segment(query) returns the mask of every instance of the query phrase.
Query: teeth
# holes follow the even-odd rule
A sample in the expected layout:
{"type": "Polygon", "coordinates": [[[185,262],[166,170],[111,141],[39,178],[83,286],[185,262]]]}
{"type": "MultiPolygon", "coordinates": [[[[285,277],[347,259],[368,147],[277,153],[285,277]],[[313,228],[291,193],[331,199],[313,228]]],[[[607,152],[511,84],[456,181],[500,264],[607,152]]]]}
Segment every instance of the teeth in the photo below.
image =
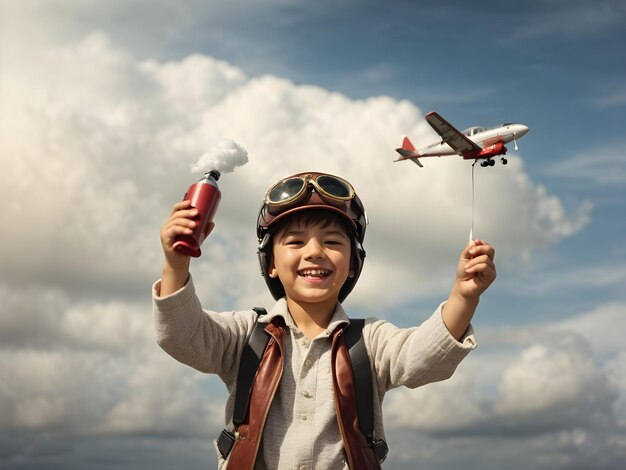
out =
{"type": "Polygon", "coordinates": [[[325,276],[330,274],[330,271],[321,269],[313,269],[309,270],[304,270],[299,273],[303,276],[313,276],[318,277],[325,276]]]}

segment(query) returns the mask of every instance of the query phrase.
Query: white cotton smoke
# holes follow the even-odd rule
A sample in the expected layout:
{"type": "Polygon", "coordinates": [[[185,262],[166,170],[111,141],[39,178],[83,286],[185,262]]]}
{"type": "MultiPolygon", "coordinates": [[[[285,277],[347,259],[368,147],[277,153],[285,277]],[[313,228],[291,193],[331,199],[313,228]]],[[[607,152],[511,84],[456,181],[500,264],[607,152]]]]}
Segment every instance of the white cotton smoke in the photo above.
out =
{"type": "Polygon", "coordinates": [[[248,151],[231,139],[222,139],[209,148],[191,168],[192,172],[201,171],[205,173],[211,170],[217,170],[221,173],[226,173],[233,172],[236,167],[244,165],[248,162],[248,151]]]}

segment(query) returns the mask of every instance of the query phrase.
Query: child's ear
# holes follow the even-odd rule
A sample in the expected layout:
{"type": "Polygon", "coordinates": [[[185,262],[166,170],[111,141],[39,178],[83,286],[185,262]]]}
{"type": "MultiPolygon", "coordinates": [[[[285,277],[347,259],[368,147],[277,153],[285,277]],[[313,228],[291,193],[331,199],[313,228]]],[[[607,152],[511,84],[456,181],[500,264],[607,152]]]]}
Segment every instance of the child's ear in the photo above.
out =
{"type": "Polygon", "coordinates": [[[355,259],[353,254],[351,254],[350,262],[350,266],[348,278],[354,278],[356,269],[357,268],[355,259]]]}
{"type": "Polygon", "coordinates": [[[277,278],[278,276],[278,274],[274,264],[273,257],[274,256],[271,256],[269,265],[268,274],[270,278],[277,278]]]}

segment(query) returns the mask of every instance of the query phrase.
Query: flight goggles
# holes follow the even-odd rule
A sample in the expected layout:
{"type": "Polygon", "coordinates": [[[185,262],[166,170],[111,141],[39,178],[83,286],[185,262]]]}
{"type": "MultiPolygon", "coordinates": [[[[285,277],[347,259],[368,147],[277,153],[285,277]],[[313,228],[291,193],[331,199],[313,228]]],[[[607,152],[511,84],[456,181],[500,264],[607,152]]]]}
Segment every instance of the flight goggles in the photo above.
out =
{"type": "Polygon", "coordinates": [[[314,175],[310,174],[294,176],[285,178],[274,185],[267,191],[264,202],[269,206],[279,208],[279,210],[269,212],[281,212],[291,206],[303,201],[310,193],[309,187],[313,187],[322,200],[330,205],[341,206],[355,197],[355,191],[351,184],[345,180],[336,176],[325,174],[314,175]]]}
{"type": "Polygon", "coordinates": [[[266,193],[257,223],[257,233],[259,240],[264,239],[264,230],[281,218],[296,211],[308,208],[326,208],[335,211],[345,217],[356,230],[357,239],[362,243],[367,225],[367,217],[363,206],[352,185],[342,178],[324,173],[316,173],[312,172],[294,175],[283,179],[271,187],[266,193]]]}

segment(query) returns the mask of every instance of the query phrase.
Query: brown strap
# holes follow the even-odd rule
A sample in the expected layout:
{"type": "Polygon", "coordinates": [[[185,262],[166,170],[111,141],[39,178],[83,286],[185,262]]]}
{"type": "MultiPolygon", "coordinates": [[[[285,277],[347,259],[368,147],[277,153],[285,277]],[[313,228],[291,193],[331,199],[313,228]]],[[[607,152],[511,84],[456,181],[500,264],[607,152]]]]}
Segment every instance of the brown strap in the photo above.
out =
{"type": "Polygon", "coordinates": [[[381,469],[380,463],[373,450],[369,445],[359,426],[355,382],[349,352],[343,334],[343,329],[339,329],[334,333],[332,348],[332,359],[334,394],[339,426],[344,442],[344,446],[350,470],[376,470],[381,469]]]}
{"type": "Polygon", "coordinates": [[[268,411],[275,391],[281,378],[283,369],[283,348],[285,331],[282,325],[273,322],[269,323],[265,330],[272,336],[264,352],[253,384],[247,416],[243,423],[238,426],[235,436],[235,442],[229,457],[227,469],[232,470],[252,470],[257,456],[268,411]]]}

